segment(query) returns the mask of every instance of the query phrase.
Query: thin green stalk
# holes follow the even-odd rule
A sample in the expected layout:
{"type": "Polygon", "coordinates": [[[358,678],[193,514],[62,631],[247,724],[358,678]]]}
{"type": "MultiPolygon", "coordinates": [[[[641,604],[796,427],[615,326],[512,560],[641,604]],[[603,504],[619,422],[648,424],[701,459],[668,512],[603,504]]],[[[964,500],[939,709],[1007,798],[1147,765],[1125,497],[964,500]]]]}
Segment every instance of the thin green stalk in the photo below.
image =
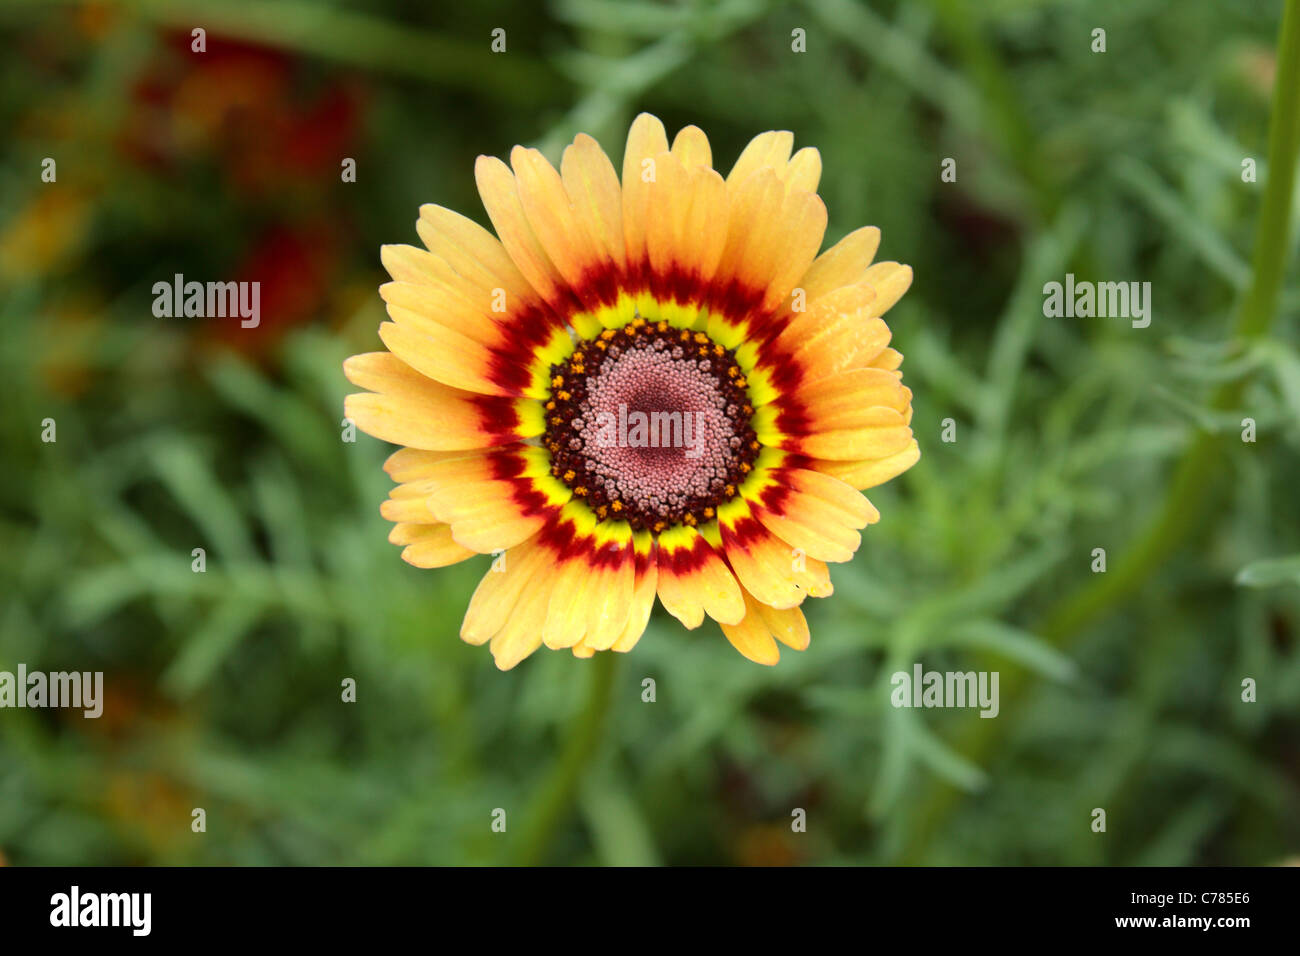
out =
{"type": "MultiPolygon", "coordinates": [[[[1206,531],[1222,459],[1227,453],[1224,436],[1201,431],[1178,465],[1161,509],[1108,574],[1092,576],[1090,582],[1052,607],[1038,631],[1046,640],[1061,645],[1134,594],[1193,533],[1206,531]]],[[[1266,336],[1275,320],[1288,248],[1296,163],[1300,155],[1300,0],[1287,0],[1279,36],[1277,72],[1269,126],[1269,171],[1256,230],[1251,283],[1236,320],[1232,334],[1245,342],[1266,336]]],[[[943,824],[960,794],[953,788],[940,782],[931,798],[920,806],[903,858],[915,863],[943,824]]],[[[972,761],[981,762],[993,751],[1000,729],[1014,722],[1004,721],[977,721],[958,747],[972,761]]],[[[1238,380],[1220,387],[1211,399],[1213,409],[1230,410],[1239,404],[1245,381],[1238,380]]],[[[1001,695],[1004,701],[1012,702],[1026,681],[1021,671],[1003,676],[1001,695]]]]}
{"type": "MultiPolygon", "coordinates": [[[[1232,332],[1239,341],[1251,341],[1266,336],[1275,318],[1287,255],[1296,163],[1300,150],[1300,0],[1288,0],[1279,39],[1278,69],[1270,119],[1269,173],[1256,230],[1251,283],[1232,332]]],[[[1089,585],[1054,609],[1043,628],[1044,636],[1058,643],[1089,624],[1101,613],[1131,594],[1197,526],[1196,519],[1213,500],[1206,492],[1214,474],[1216,461],[1225,452],[1221,436],[1201,431],[1185,455],[1173,479],[1162,510],[1140,536],[1113,573],[1092,578],[1089,585]]],[[[1238,379],[1220,387],[1211,398],[1211,408],[1228,411],[1239,404],[1246,380],[1238,379]]]]}
{"type": "Polygon", "coordinates": [[[568,816],[584,773],[598,749],[607,724],[619,656],[613,652],[603,652],[595,655],[589,664],[591,671],[586,701],[576,716],[563,753],[551,771],[532,807],[532,814],[525,826],[519,857],[521,865],[532,866],[541,864],[558,830],[568,816]]]}

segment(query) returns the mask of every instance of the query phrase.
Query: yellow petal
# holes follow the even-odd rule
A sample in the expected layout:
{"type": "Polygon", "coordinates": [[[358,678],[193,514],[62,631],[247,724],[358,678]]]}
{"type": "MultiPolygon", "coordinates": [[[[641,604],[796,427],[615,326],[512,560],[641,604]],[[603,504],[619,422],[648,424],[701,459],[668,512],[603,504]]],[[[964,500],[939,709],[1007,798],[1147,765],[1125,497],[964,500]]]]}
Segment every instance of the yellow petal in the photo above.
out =
{"type": "Polygon", "coordinates": [[[743,498],[736,498],[719,508],[719,525],[727,559],[741,585],[760,602],[779,608],[798,606],[807,596],[824,597],[832,592],[825,564],[805,554],[799,553],[760,524],[743,498]]]}
{"type": "Polygon", "coordinates": [[[700,626],[706,613],[718,622],[738,622],[744,614],[744,606],[740,588],[734,576],[710,545],[694,528],[679,526],[661,534],[659,540],[657,592],[663,607],[686,627],[692,629],[700,626]]]}
{"type": "Polygon", "coordinates": [[[445,494],[435,498],[436,516],[451,526],[453,539],[458,543],[480,553],[492,553],[510,548],[528,539],[553,518],[553,511],[529,512],[516,498],[518,483],[501,481],[488,481],[477,485],[472,496],[445,494]]]}
{"type": "Polygon", "coordinates": [[[546,301],[562,309],[572,301],[568,286],[533,230],[520,199],[515,176],[507,165],[495,157],[480,156],[476,162],[475,173],[480,195],[501,242],[515,265],[531,287],[546,301]]]}
{"type": "MultiPolygon", "coordinates": [[[[545,568],[551,557],[549,549],[543,548],[533,539],[516,546],[494,560],[492,568],[482,578],[471,599],[461,629],[461,638],[471,644],[480,645],[486,642],[500,631],[510,616],[524,587],[537,573],[545,568]]],[[[538,631],[540,637],[541,625],[539,621],[538,631]]]]}
{"type": "Polygon", "coordinates": [[[477,553],[458,544],[452,539],[449,526],[442,524],[423,524],[419,525],[397,524],[390,535],[390,542],[407,545],[401,553],[402,560],[419,568],[438,568],[461,562],[477,553]]]}
{"type": "MultiPolygon", "coordinates": [[[[505,335],[503,328],[491,317],[491,299],[455,276],[446,282],[426,277],[425,283],[397,281],[381,285],[379,292],[389,307],[389,315],[397,322],[403,321],[394,312],[394,307],[419,317],[414,327],[422,330],[434,325],[449,328],[483,346],[494,346],[503,342],[505,335]]],[[[385,260],[390,269],[394,268],[391,255],[384,255],[385,260]]],[[[385,250],[410,247],[385,246],[385,250]]]]}
{"type": "Polygon", "coordinates": [[[558,273],[577,294],[594,307],[597,303],[586,296],[589,289],[586,280],[595,269],[612,267],[612,263],[576,216],[571,199],[559,174],[538,150],[515,147],[511,154],[511,163],[515,173],[518,196],[532,232],[558,273]]]}
{"type": "Polygon", "coordinates": [[[436,519],[429,509],[427,497],[404,497],[390,498],[381,503],[381,515],[387,520],[394,522],[425,524],[435,523],[436,519]]]}
{"type": "Polygon", "coordinates": [[[541,632],[543,643],[551,649],[572,647],[584,638],[587,628],[586,603],[590,600],[589,585],[590,567],[582,557],[565,561],[556,561],[549,572],[553,578],[553,587],[549,600],[546,618],[541,632]]]}
{"type": "Polygon", "coordinates": [[[657,213],[646,224],[647,253],[652,270],[659,275],[693,275],[702,284],[713,277],[726,243],[728,218],[725,184],[716,172],[706,167],[686,168],[674,154],[664,153],[657,157],[657,180],[648,188],[649,207],[657,213]]]}
{"type": "Polygon", "coordinates": [[[591,577],[587,601],[588,606],[587,627],[583,643],[594,650],[606,650],[612,647],[622,634],[627,623],[634,592],[635,581],[634,564],[629,543],[622,558],[599,568],[591,577]]]}
{"type": "Polygon", "coordinates": [[[718,282],[733,279],[745,287],[762,292],[759,314],[770,313],[785,302],[814,259],[823,238],[826,224],[826,208],[817,194],[796,190],[789,190],[773,170],[765,167],[734,185],[728,180],[729,224],[727,243],[717,270],[718,282]]]}
{"type": "Polygon", "coordinates": [[[906,449],[914,440],[910,427],[902,424],[903,416],[891,409],[876,408],[866,410],[865,414],[877,414],[891,417],[899,423],[893,426],[861,427],[821,432],[808,436],[782,440],[788,449],[811,457],[836,460],[877,459],[888,458],[906,449]]]}
{"type": "Polygon", "coordinates": [[[724,624],[720,627],[728,641],[746,658],[757,663],[769,666],[775,665],[779,661],[780,652],[768,626],[761,613],[759,603],[749,593],[744,593],[745,615],[740,621],[734,624],[724,624]]]}
{"type": "Polygon", "coordinates": [[[870,410],[877,407],[888,408],[901,412],[910,405],[911,390],[901,385],[899,373],[875,368],[860,368],[848,370],[807,384],[799,391],[799,398],[813,424],[812,429],[823,430],[863,427],[871,423],[870,410]]]}
{"type": "Polygon", "coordinates": [[[779,641],[794,650],[805,650],[810,644],[810,633],[804,614],[800,608],[778,609],[758,604],[759,614],[772,635],[779,641]]]}
{"type": "Polygon", "coordinates": [[[652,541],[648,533],[641,531],[638,535],[638,558],[634,588],[627,621],[622,632],[613,644],[611,649],[618,652],[629,652],[636,644],[644,632],[653,608],[657,588],[658,574],[652,550],[652,541]]]}
{"type": "Polygon", "coordinates": [[[430,450],[468,449],[504,444],[543,433],[544,425],[541,414],[526,415],[524,401],[484,396],[449,387],[424,376],[387,351],[353,356],[344,362],[344,373],[355,385],[377,392],[348,395],[345,400],[345,415],[362,430],[387,442],[430,450]]]}
{"type": "Polygon", "coordinates": [[[506,291],[508,302],[534,301],[538,296],[511,259],[502,243],[483,227],[463,215],[434,204],[421,205],[417,231],[430,252],[442,259],[465,281],[490,294],[497,288],[506,291]]]}
{"type": "Polygon", "coordinates": [[[489,648],[497,667],[503,671],[511,669],[541,646],[541,630],[546,615],[551,584],[543,577],[531,579],[525,583],[510,615],[501,629],[489,642],[489,648]]]}
{"type": "Polygon", "coordinates": [[[818,187],[822,170],[822,163],[819,151],[812,147],[805,147],[796,152],[791,159],[786,172],[785,181],[789,188],[807,192],[816,192],[818,187]]]}
{"type": "Polygon", "coordinates": [[[859,283],[870,266],[880,242],[880,230],[872,225],[855,230],[816,258],[799,282],[799,287],[803,288],[810,303],[820,297],[841,287],[859,283]]]}
{"type": "Polygon", "coordinates": [[[450,327],[428,321],[401,307],[389,305],[389,313],[398,321],[381,323],[379,330],[380,338],[393,354],[417,371],[445,385],[474,393],[507,397],[517,393],[493,381],[488,375],[492,365],[490,352],[479,343],[450,327]]]}
{"type": "Polygon", "coordinates": [[[642,113],[635,118],[629,130],[622,170],[623,224],[627,258],[630,267],[646,260],[646,231],[649,214],[648,201],[650,183],[657,179],[654,157],[669,150],[669,146],[663,124],[649,113],[642,113]]]}
{"type": "Polygon", "coordinates": [[[604,258],[612,262],[620,272],[626,267],[626,260],[622,216],[622,192],[616,171],[609,159],[596,141],[586,134],[579,134],[564,152],[561,165],[561,178],[574,209],[574,215],[584,227],[589,240],[604,258]]]}
{"type": "Polygon", "coordinates": [[[864,274],[861,281],[874,287],[878,291],[874,307],[877,315],[882,315],[898,301],[911,285],[913,275],[911,267],[894,262],[881,262],[870,267],[864,274]]]}
{"type": "Polygon", "coordinates": [[[727,178],[728,185],[739,184],[762,168],[783,169],[788,162],[793,145],[793,133],[789,131],[769,131],[757,135],[746,146],[738,158],[727,178]]]}
{"type": "Polygon", "coordinates": [[[431,477],[433,467],[442,461],[483,453],[479,451],[431,451],[414,448],[402,448],[390,455],[384,464],[384,470],[395,482],[404,483],[416,481],[431,477]]]}
{"type": "Polygon", "coordinates": [[[895,349],[891,348],[886,348],[877,356],[868,363],[869,367],[875,367],[890,370],[896,370],[901,366],[903,359],[902,354],[895,349]]]}
{"type": "Polygon", "coordinates": [[[849,369],[867,366],[884,352],[892,336],[885,321],[875,315],[874,302],[876,295],[874,288],[864,285],[842,287],[818,299],[805,313],[795,313],[772,345],[772,363],[793,362],[799,364],[804,382],[812,382],[849,369]]]}
{"type": "Polygon", "coordinates": [[[814,459],[811,464],[816,469],[837,478],[854,488],[864,490],[883,484],[912,467],[920,458],[919,444],[913,439],[901,450],[887,456],[873,459],[840,461],[823,459],[814,459]]]}
{"type": "Polygon", "coordinates": [[[705,133],[694,125],[683,127],[674,138],[671,151],[685,166],[703,166],[712,168],[712,157],[710,144],[705,133]]]}

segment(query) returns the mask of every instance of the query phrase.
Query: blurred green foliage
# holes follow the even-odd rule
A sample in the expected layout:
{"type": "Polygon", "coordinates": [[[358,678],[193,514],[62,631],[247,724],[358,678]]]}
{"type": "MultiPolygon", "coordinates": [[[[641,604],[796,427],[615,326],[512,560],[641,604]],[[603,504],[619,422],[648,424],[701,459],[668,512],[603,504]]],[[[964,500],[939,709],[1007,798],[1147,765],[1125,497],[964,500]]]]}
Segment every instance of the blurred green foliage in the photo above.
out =
{"type": "Polygon", "coordinates": [[[1136,0],[871,0],[483,3],[202,2],[0,3],[5,154],[0,170],[0,355],[5,383],[0,511],[0,668],[105,670],[106,713],[0,710],[0,853],[13,864],[477,864],[534,858],[563,863],[1263,864],[1300,853],[1300,388],[1294,234],[1273,334],[1234,340],[1232,320],[1251,281],[1254,226],[1262,201],[1280,3],[1136,0]],[[610,704],[589,744],[562,758],[596,664],[542,651],[506,675],[456,633],[485,559],[434,572],[404,566],[377,510],[388,489],[380,441],[341,442],[344,356],[378,347],[380,244],[413,241],[417,205],[434,201],[484,220],[471,175],[474,156],[535,142],[553,157],[577,130],[594,134],[617,160],[629,120],[641,109],[706,129],[722,166],[758,131],[785,127],[822,152],[830,241],[867,222],[883,228],[882,256],[915,266],[914,288],[889,316],[915,401],[921,463],[871,496],[883,514],[852,564],[834,568],[835,596],[808,604],[813,646],[767,670],[739,658],[712,624],[690,633],[658,612],[634,653],[617,658],[610,704]],[[997,669],[1003,677],[1001,715],[890,708],[889,675],[918,661],[935,670],[997,669]],[[179,272],[194,280],[249,278],[263,282],[263,326],[153,317],[151,286],[179,272]],[[1043,319],[1041,286],[1070,270],[1082,279],[1152,282],[1155,320],[1141,331],[1117,319],[1043,319]],[[1200,436],[1218,436],[1173,546],[1121,567],[1119,557],[1170,498],[1170,474],[1200,436]],[[1101,547],[1123,582],[1093,593],[1092,550],[1101,547]],[[191,27],[208,29],[207,54],[189,52],[191,27]],[[508,53],[489,52],[493,28],[507,29],[508,53]],[[1238,440],[1243,416],[1259,423],[1256,443],[1238,440]],[[340,159],[357,159],[357,182],[340,182],[340,159]],[[1092,808],[1107,809],[1108,833],[1090,831],[1092,808]],[[940,181],[942,158],[957,158],[957,183],[940,181]],[[42,158],[57,160],[57,183],[40,182],[42,158]],[[339,701],[344,677],[358,681],[357,703],[339,701]],[[193,807],[207,810],[207,833],[190,832],[193,807]],[[1240,702],[1244,677],[1258,681],[1258,702],[1240,702]],[[794,807],[807,809],[807,833],[790,831],[794,807]],[[1245,157],[1258,161],[1258,184],[1241,181],[1245,157]],[[190,571],[194,547],[207,549],[207,572],[190,571]],[[1091,52],[1093,28],[1107,30],[1107,52],[1091,52]],[[57,443],[40,441],[44,418],[57,421],[57,443]],[[491,832],[493,809],[507,811],[507,833],[491,832]],[[807,53],[791,52],[792,30],[806,30],[807,53]],[[640,700],[645,677],[656,680],[656,703],[640,700]]]}

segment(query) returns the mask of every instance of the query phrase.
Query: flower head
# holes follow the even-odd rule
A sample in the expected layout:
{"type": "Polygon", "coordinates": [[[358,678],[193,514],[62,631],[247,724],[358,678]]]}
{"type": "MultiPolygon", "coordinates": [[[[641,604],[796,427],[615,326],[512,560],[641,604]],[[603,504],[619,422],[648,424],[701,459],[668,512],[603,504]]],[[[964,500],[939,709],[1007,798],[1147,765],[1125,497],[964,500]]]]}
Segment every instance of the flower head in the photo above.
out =
{"type": "Polygon", "coordinates": [[[581,134],[566,148],[558,172],[536,149],[514,148],[510,164],[480,156],[477,184],[497,236],[442,206],[422,206],[417,230],[427,249],[386,245],[381,256],[394,281],[380,288],[391,319],[378,330],[388,351],[353,356],[343,366],[350,381],[368,391],[347,397],[346,413],[362,430],[403,447],[384,466],[398,484],[382,507],[405,561],[437,568],[483,553],[497,556],[470,602],[460,634],[472,644],[488,643],[498,666],[506,670],[544,644],[586,657],[603,650],[630,651],[645,629],[655,598],[688,629],[710,616],[742,655],[764,664],[778,661],[778,641],[798,650],[809,645],[802,600],[832,593],[827,563],[848,561],[860,544],[860,530],[880,517],[860,491],[888,480],[917,462],[910,401],[882,315],[910,286],[911,269],[892,262],[872,263],[880,231],[860,228],[820,255],[827,210],[816,192],[822,164],[815,148],[794,152],[789,131],[755,136],[725,178],[713,169],[709,142],[697,127],[685,127],[670,145],[660,120],[642,113],[630,129],[621,178],[594,139],[581,134]]]}

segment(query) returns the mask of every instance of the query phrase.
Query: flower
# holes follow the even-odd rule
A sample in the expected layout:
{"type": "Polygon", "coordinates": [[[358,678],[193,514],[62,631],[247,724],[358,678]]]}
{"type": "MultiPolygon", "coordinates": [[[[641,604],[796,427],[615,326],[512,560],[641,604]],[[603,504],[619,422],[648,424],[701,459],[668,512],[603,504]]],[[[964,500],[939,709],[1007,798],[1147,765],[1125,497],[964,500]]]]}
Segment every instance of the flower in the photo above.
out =
{"type": "Polygon", "coordinates": [[[346,414],[361,430],[403,447],[384,466],[397,485],[381,508],[406,561],[420,567],[446,566],[480,553],[497,556],[469,603],[460,636],[472,644],[488,643],[498,668],[508,669],[541,646],[571,649],[578,657],[633,648],[646,626],[655,598],[688,629],[710,616],[744,657],[768,665],[778,661],[778,641],[801,651],[810,640],[801,602],[832,593],[827,563],[849,561],[878,512],[860,492],[900,474],[920,458],[910,427],[911,401],[882,315],[910,286],[911,268],[891,262],[872,264],[880,231],[863,227],[818,256],[828,215],[816,191],[822,162],[815,148],[792,153],[792,133],[774,130],[753,138],[725,179],[712,168],[710,145],[701,129],[688,125],[669,143],[660,120],[642,113],[630,128],[621,179],[595,140],[581,133],[566,149],[558,172],[536,149],[514,148],[510,165],[482,155],[475,166],[478,188],[498,238],[468,219],[435,204],[421,207],[417,230],[427,249],[385,245],[381,259],[394,281],[380,287],[390,318],[378,331],[388,350],[353,356],[343,366],[349,381],[369,391],[347,397],[346,414]]]}

